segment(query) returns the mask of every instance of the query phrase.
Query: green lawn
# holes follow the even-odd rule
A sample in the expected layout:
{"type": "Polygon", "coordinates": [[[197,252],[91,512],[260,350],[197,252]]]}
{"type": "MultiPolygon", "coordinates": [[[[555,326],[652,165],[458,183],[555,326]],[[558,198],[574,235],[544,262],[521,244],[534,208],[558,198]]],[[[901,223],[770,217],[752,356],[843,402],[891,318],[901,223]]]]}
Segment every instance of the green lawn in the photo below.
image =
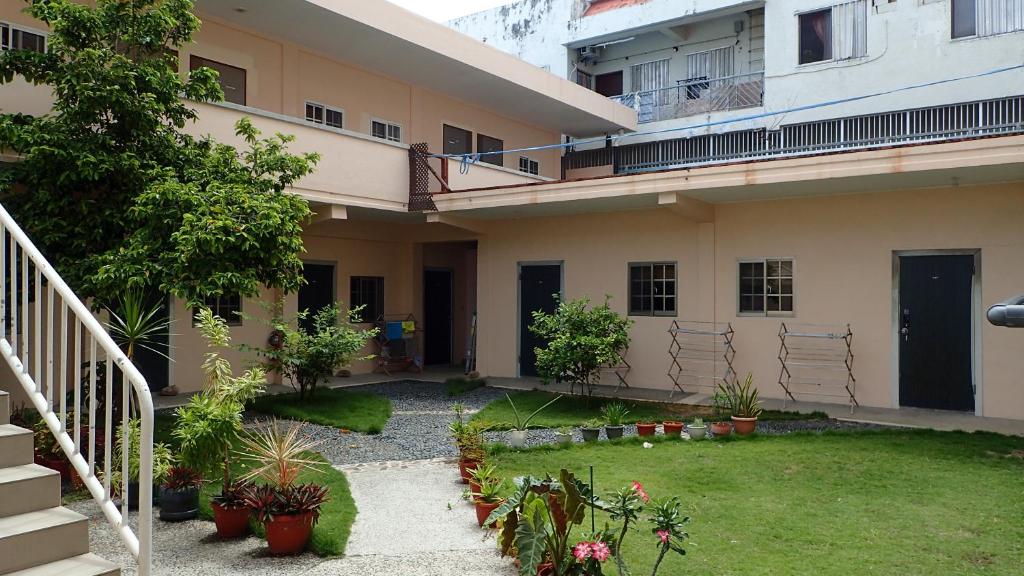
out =
{"type": "MultiPolygon", "coordinates": [[[[347,543],[357,510],[346,479],[343,473],[331,467],[320,454],[312,453],[308,457],[325,462],[320,473],[306,469],[299,476],[299,483],[314,482],[328,487],[330,500],[323,506],[320,519],[314,528],[309,548],[313,552],[321,556],[336,556],[344,554],[347,543]]],[[[154,433],[156,441],[163,441],[174,445],[171,433],[175,417],[172,412],[157,412],[154,433]]],[[[219,477],[204,486],[200,500],[200,518],[213,521],[210,499],[221,490],[219,477]]],[[[244,464],[235,461],[234,468],[236,478],[244,473],[244,464]]],[[[252,531],[262,537],[264,528],[256,522],[251,522],[252,531]]]]}
{"type": "MultiPolygon", "coordinates": [[[[587,420],[601,416],[600,408],[606,403],[614,400],[593,397],[589,405],[583,396],[565,396],[546,409],[531,421],[531,427],[557,428],[578,426],[587,420]]],[[[714,414],[709,407],[680,404],[625,401],[629,411],[626,422],[680,420],[689,421],[698,416],[708,420],[714,414]]],[[[510,429],[515,420],[512,408],[505,397],[493,401],[474,416],[475,420],[488,423],[493,429],[500,430],[510,429]]],[[[519,414],[524,418],[558,395],[543,391],[510,392],[519,414]]],[[[828,418],[825,414],[819,412],[808,414],[794,412],[766,411],[761,416],[761,420],[804,419],[828,418]]]]}
{"type": "Polygon", "coordinates": [[[320,388],[311,399],[300,402],[296,394],[267,395],[254,400],[249,407],[254,411],[268,415],[370,434],[380,434],[392,413],[392,406],[390,400],[379,394],[320,388]]]}
{"type": "Polygon", "coordinates": [[[449,378],[444,384],[447,396],[451,397],[456,396],[460,396],[486,385],[486,380],[481,378],[476,379],[462,378],[449,378]]]}
{"type": "MultiPolygon", "coordinates": [[[[1024,560],[1024,439],[987,434],[945,433],[926,431],[888,431],[813,435],[766,436],[722,441],[685,442],[659,439],[647,450],[635,439],[560,449],[544,448],[522,451],[496,451],[492,458],[506,476],[555,474],[564,466],[585,479],[592,464],[599,495],[639,480],[653,498],[680,496],[690,517],[688,556],[667,558],[660,574],[768,575],[793,574],[845,576],[849,574],[952,575],[985,574],[1018,575],[1024,560]]],[[[626,538],[625,555],[634,574],[649,574],[655,551],[653,538],[646,527],[626,538]]]]}

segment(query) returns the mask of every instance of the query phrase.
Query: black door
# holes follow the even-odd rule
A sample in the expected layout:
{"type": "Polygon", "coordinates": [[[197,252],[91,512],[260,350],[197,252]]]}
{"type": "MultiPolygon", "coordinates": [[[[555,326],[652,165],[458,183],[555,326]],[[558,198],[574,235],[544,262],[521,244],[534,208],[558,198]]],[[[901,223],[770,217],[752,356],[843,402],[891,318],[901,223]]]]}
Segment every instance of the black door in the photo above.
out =
{"type": "Polygon", "coordinates": [[[321,264],[303,263],[303,275],[306,281],[299,289],[298,296],[298,312],[308,310],[308,315],[299,324],[308,331],[312,329],[313,318],[319,310],[336,302],[335,287],[335,267],[330,264],[321,264]]]}
{"type": "Polygon", "coordinates": [[[561,293],[561,265],[523,265],[520,270],[520,347],[519,370],[521,376],[537,376],[535,347],[544,347],[546,342],[534,335],[528,328],[532,323],[532,311],[542,310],[548,313],[553,313],[557,306],[556,295],[561,293]]]}
{"type": "Polygon", "coordinates": [[[425,365],[452,365],[452,273],[448,270],[425,270],[424,275],[424,359],[425,365]]]}
{"type": "Polygon", "coordinates": [[[612,97],[613,96],[618,96],[623,94],[623,71],[601,74],[597,75],[595,79],[595,91],[604,96],[612,97]]]}
{"type": "MultiPolygon", "coordinates": [[[[160,331],[147,338],[145,345],[135,347],[133,362],[145,378],[151,391],[156,391],[169,386],[169,328],[160,331]]],[[[153,322],[168,322],[170,301],[166,295],[156,294],[147,298],[147,304],[144,310],[148,310],[155,305],[159,304],[159,313],[154,317],[153,322]]]]}
{"type": "Polygon", "coordinates": [[[974,392],[972,378],[972,282],[974,271],[974,257],[969,255],[907,256],[900,258],[899,299],[900,325],[899,336],[900,402],[902,406],[969,411],[974,411],[974,392]]]}

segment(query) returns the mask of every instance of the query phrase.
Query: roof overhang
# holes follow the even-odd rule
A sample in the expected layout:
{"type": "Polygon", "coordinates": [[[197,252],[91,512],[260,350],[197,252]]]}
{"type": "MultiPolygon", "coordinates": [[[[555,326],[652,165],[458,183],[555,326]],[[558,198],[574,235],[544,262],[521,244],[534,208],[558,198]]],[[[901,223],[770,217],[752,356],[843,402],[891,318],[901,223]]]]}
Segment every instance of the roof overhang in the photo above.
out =
{"type": "Polygon", "coordinates": [[[202,14],[228,21],[262,34],[297,44],[347,63],[438,92],[536,126],[579,137],[636,130],[637,122],[635,111],[488,45],[383,0],[197,0],[197,7],[202,14]]]}

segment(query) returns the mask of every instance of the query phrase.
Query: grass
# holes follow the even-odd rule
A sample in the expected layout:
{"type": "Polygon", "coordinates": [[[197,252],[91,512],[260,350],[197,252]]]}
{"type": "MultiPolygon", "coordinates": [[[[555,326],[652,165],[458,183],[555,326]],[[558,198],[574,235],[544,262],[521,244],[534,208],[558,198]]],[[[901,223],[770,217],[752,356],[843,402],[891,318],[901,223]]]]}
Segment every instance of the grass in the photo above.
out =
{"type": "MultiPolygon", "coordinates": [[[[647,450],[635,439],[566,448],[543,448],[523,451],[497,450],[491,457],[506,476],[556,474],[563,466],[585,479],[592,464],[599,495],[639,480],[654,499],[679,495],[690,520],[687,557],[668,557],[660,574],[772,575],[804,574],[845,576],[850,573],[918,575],[1017,574],[1024,563],[1024,497],[1024,439],[994,435],[901,430],[895,431],[768,436],[719,441],[685,442],[659,439],[647,450]]],[[[647,525],[626,539],[623,552],[635,574],[648,574],[656,551],[647,525]]],[[[606,520],[598,514],[598,527],[606,520]]]]}
{"type": "Polygon", "coordinates": [[[262,414],[370,434],[380,434],[392,413],[392,406],[390,400],[378,394],[322,388],[310,399],[301,402],[295,393],[262,396],[253,401],[249,408],[262,414]]]}
{"type": "MultiPolygon", "coordinates": [[[[308,469],[300,473],[299,483],[313,482],[328,487],[330,500],[322,507],[320,519],[314,528],[309,546],[310,550],[320,556],[339,556],[344,554],[357,511],[346,477],[343,473],[331,467],[321,455],[316,453],[308,453],[308,458],[324,462],[320,472],[308,469]]],[[[173,446],[174,442],[171,433],[175,418],[173,412],[157,412],[154,436],[157,441],[165,441],[173,446]]],[[[220,474],[213,481],[204,485],[200,499],[200,517],[212,522],[213,516],[210,499],[220,492],[220,474]]],[[[245,464],[236,460],[233,464],[233,477],[237,478],[245,472],[245,464]]],[[[261,537],[265,536],[263,526],[255,522],[250,522],[253,533],[261,537]]]]}
{"type": "Polygon", "coordinates": [[[447,396],[451,397],[463,395],[486,385],[486,380],[481,378],[476,379],[460,378],[452,378],[445,381],[444,385],[447,396]]]}
{"type": "MultiPolygon", "coordinates": [[[[531,427],[552,428],[579,426],[587,420],[601,417],[601,407],[614,399],[593,398],[588,406],[586,398],[578,396],[565,396],[554,404],[546,409],[531,421],[531,427]]],[[[695,417],[709,419],[715,415],[710,407],[681,404],[624,401],[629,411],[625,419],[627,423],[647,421],[661,422],[667,420],[691,420],[695,417]]],[[[488,423],[495,430],[511,429],[515,419],[512,409],[507,399],[501,398],[491,402],[474,416],[475,420],[488,423]]],[[[511,393],[511,397],[523,419],[558,395],[547,392],[535,390],[511,393]]],[[[772,411],[765,410],[761,420],[824,419],[828,416],[822,412],[807,413],[772,411]]]]}

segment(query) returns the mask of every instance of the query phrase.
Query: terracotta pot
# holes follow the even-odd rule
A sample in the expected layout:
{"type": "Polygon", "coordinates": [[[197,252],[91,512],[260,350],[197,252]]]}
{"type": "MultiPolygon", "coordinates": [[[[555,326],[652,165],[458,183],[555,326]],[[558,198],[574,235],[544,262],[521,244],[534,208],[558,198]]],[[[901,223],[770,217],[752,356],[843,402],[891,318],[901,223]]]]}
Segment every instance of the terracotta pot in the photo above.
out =
{"type": "Polygon", "coordinates": [[[737,435],[745,436],[751,434],[756,430],[757,418],[743,418],[735,416],[731,416],[737,435]]]}
{"type": "Polygon", "coordinates": [[[728,422],[712,422],[710,425],[710,429],[714,437],[720,437],[729,436],[732,431],[732,423],[728,422]]]}
{"type": "Polygon", "coordinates": [[[302,514],[272,516],[265,524],[266,530],[266,538],[271,555],[292,555],[300,553],[305,549],[311,534],[313,525],[312,513],[307,512],[302,514]]]}
{"type": "Polygon", "coordinates": [[[211,503],[213,511],[218,537],[222,539],[232,539],[245,536],[249,530],[249,521],[251,513],[250,508],[244,506],[239,508],[225,507],[215,501],[211,503]]]}
{"type": "Polygon", "coordinates": [[[459,459],[459,468],[461,479],[463,484],[468,484],[471,478],[471,471],[475,470],[479,466],[480,462],[477,460],[473,460],[459,459]]]}
{"type": "Polygon", "coordinates": [[[680,437],[683,427],[683,423],[675,421],[665,421],[663,424],[664,434],[667,436],[671,436],[676,438],[680,437]]]}
{"type": "Polygon", "coordinates": [[[624,430],[624,426],[615,426],[609,425],[605,427],[605,431],[606,435],[609,440],[618,439],[623,437],[624,430]]]}
{"type": "MultiPolygon", "coordinates": [[[[501,503],[488,503],[474,499],[474,504],[479,527],[483,527],[486,519],[501,503]]],[[[496,523],[492,523],[488,528],[492,528],[496,527],[496,523]]]]}
{"type": "Polygon", "coordinates": [[[642,437],[650,436],[654,436],[656,432],[657,425],[654,423],[643,423],[636,423],[637,431],[638,435],[642,437]]]}
{"type": "Polygon", "coordinates": [[[478,494],[480,491],[480,487],[472,477],[468,481],[470,492],[470,494],[478,494]]]}
{"type": "Polygon", "coordinates": [[[166,521],[182,521],[197,518],[199,514],[199,487],[193,487],[181,489],[169,489],[161,486],[159,499],[160,503],[160,519],[166,521]]]}

